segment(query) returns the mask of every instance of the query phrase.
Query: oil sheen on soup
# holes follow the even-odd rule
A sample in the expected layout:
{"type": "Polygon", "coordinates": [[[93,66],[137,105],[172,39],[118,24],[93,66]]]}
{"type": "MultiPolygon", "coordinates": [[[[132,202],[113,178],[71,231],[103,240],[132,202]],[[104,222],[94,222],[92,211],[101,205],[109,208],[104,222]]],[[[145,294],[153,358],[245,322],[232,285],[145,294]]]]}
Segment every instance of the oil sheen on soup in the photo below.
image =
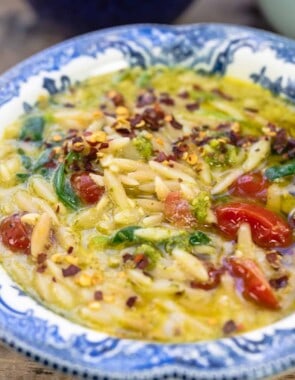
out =
{"type": "Polygon", "coordinates": [[[23,289],[59,314],[93,329],[119,337],[168,342],[186,342],[213,339],[242,333],[271,324],[294,311],[295,285],[294,234],[295,212],[295,110],[293,106],[256,85],[226,77],[202,76],[189,69],[152,67],[148,69],[133,68],[89,79],[52,96],[41,96],[28,112],[5,129],[0,144],[0,260],[5,269],[23,289]]]}

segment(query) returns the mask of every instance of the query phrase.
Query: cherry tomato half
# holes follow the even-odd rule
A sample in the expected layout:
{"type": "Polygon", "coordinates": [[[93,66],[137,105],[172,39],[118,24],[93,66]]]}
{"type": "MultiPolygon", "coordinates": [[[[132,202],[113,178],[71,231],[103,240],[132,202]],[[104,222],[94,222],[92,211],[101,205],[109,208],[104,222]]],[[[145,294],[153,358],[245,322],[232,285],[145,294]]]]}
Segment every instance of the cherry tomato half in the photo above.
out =
{"type": "Polygon", "coordinates": [[[71,177],[71,184],[74,190],[79,197],[84,203],[89,204],[93,204],[98,202],[102,196],[104,192],[104,187],[97,185],[87,172],[80,172],[78,173],[74,173],[71,177]]]}
{"type": "Polygon", "coordinates": [[[164,202],[164,214],[167,220],[179,227],[186,227],[194,225],[196,223],[196,219],[193,215],[188,201],[182,197],[180,192],[170,192],[164,202]]]}
{"type": "Polygon", "coordinates": [[[271,309],[279,309],[279,304],[277,298],[269,283],[265,277],[263,273],[259,267],[254,261],[250,259],[236,258],[232,257],[227,260],[228,265],[230,273],[235,277],[242,279],[243,289],[243,295],[248,298],[263,306],[267,307],[271,309]]]}
{"type": "Polygon", "coordinates": [[[268,180],[263,176],[261,172],[251,173],[240,176],[231,186],[229,189],[229,192],[237,196],[254,198],[259,199],[265,201],[267,196],[267,190],[270,184],[268,180]]]}
{"type": "Polygon", "coordinates": [[[5,218],[1,221],[0,226],[0,237],[3,244],[13,252],[22,251],[29,254],[30,243],[32,230],[31,227],[21,221],[20,215],[15,214],[5,218]]]}
{"type": "Polygon", "coordinates": [[[247,203],[233,202],[217,206],[215,210],[219,229],[227,236],[232,239],[236,238],[237,233],[239,228],[242,223],[249,223],[251,230],[253,239],[256,244],[262,247],[268,248],[279,247],[288,247],[292,242],[292,230],[286,221],[279,215],[260,206],[247,203]]]}

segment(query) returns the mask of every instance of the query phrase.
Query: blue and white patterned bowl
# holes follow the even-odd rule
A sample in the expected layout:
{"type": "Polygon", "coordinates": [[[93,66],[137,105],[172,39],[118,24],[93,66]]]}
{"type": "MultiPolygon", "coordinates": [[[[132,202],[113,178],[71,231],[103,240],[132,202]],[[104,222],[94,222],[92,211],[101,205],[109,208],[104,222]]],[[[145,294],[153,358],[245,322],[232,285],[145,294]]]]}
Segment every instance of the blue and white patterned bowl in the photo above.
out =
{"type": "MultiPolygon", "coordinates": [[[[292,368],[295,364],[295,315],[262,329],[236,337],[206,342],[187,344],[162,344],[113,338],[72,323],[51,312],[23,293],[0,267],[0,336],[5,342],[37,360],[72,374],[81,374],[84,378],[101,379],[162,379],[171,378],[207,380],[236,379],[258,379],[274,375],[292,368]]],[[[0,130],[30,107],[43,91],[54,93],[60,91],[71,82],[92,75],[111,71],[132,65],[146,66],[156,64],[189,66],[210,73],[228,74],[258,83],[295,102],[295,43],[279,36],[247,28],[223,25],[203,24],[177,27],[144,25],[121,27],[93,33],[63,43],[47,50],[25,61],[0,77],[0,130]]]]}

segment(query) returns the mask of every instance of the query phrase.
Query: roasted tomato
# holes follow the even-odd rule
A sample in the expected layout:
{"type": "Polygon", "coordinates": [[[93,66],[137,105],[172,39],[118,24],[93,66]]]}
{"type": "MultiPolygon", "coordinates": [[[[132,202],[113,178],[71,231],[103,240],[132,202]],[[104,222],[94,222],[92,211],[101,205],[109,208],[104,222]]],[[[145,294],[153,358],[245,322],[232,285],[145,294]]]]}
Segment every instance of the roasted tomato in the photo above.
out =
{"type": "Polygon", "coordinates": [[[249,223],[251,230],[253,239],[256,244],[262,247],[268,248],[279,247],[288,247],[292,242],[292,230],[286,221],[279,215],[260,206],[247,203],[233,202],[217,206],[215,210],[219,229],[227,236],[232,239],[236,238],[237,233],[239,228],[242,223],[249,223]]]}
{"type": "Polygon", "coordinates": [[[240,176],[232,185],[229,189],[229,192],[237,196],[253,198],[258,199],[265,201],[267,196],[267,190],[270,184],[268,180],[263,176],[261,172],[257,172],[255,173],[251,173],[240,176]]]}
{"type": "Polygon", "coordinates": [[[21,251],[25,253],[29,253],[31,237],[32,230],[30,226],[22,222],[20,215],[16,214],[5,218],[1,221],[0,226],[0,236],[3,244],[12,251],[15,252],[21,251]]]}
{"type": "Polygon", "coordinates": [[[180,192],[170,192],[164,202],[164,214],[167,220],[177,226],[182,227],[191,226],[195,224],[196,220],[192,213],[190,206],[188,201],[182,197],[180,192]]]}
{"type": "Polygon", "coordinates": [[[233,257],[227,260],[229,270],[232,275],[233,276],[242,280],[243,290],[243,295],[247,298],[253,300],[260,305],[267,307],[271,309],[279,309],[279,304],[277,298],[269,283],[265,277],[263,273],[257,264],[253,260],[244,258],[235,258],[233,257]]]}
{"type": "Polygon", "coordinates": [[[71,184],[74,190],[81,200],[83,202],[87,204],[93,204],[98,202],[102,196],[105,190],[103,186],[97,185],[87,172],[80,172],[78,173],[74,173],[71,177],[71,184]]]}

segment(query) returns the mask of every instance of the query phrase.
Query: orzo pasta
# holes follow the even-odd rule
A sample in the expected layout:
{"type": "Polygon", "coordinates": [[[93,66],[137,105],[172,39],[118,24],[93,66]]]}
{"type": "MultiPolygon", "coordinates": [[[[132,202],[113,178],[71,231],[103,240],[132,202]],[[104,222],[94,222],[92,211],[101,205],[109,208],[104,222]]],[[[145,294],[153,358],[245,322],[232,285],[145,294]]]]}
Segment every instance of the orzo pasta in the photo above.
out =
{"type": "Polygon", "coordinates": [[[265,326],[291,313],[295,308],[295,259],[294,245],[295,205],[295,110],[293,106],[255,85],[228,78],[202,76],[189,69],[152,67],[146,70],[135,68],[89,79],[53,96],[42,97],[30,111],[5,129],[1,142],[0,183],[0,214],[1,262],[10,275],[28,292],[50,308],[70,319],[92,328],[115,336],[168,342],[212,339],[265,326]]]}

